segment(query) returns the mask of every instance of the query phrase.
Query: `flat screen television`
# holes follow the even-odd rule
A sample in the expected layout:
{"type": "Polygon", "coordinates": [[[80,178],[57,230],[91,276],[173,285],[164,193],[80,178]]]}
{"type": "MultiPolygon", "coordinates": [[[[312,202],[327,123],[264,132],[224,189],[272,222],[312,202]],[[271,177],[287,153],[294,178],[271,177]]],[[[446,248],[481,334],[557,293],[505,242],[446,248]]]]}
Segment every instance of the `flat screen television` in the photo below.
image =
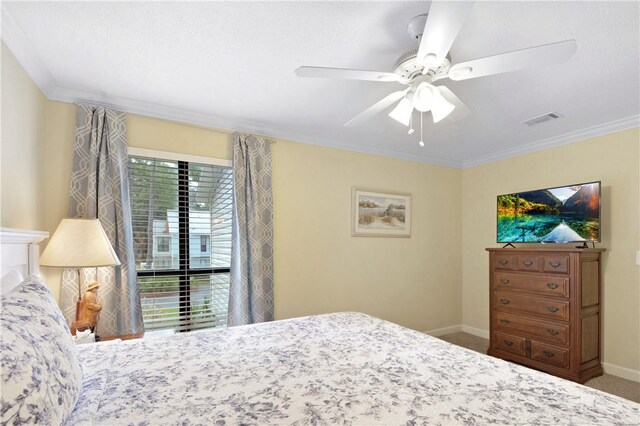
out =
{"type": "Polygon", "coordinates": [[[582,242],[600,242],[600,191],[601,183],[598,181],[501,195],[497,196],[497,243],[559,243],[582,242]]]}

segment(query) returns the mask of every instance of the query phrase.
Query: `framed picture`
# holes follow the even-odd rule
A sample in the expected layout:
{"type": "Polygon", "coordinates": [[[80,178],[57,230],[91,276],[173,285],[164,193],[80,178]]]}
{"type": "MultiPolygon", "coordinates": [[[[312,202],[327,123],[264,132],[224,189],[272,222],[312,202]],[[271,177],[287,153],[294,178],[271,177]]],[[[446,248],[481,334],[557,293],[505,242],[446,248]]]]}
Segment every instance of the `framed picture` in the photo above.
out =
{"type": "Polygon", "coordinates": [[[352,192],[352,236],[384,237],[411,237],[411,195],[406,193],[382,192],[353,187],[352,192]]]}

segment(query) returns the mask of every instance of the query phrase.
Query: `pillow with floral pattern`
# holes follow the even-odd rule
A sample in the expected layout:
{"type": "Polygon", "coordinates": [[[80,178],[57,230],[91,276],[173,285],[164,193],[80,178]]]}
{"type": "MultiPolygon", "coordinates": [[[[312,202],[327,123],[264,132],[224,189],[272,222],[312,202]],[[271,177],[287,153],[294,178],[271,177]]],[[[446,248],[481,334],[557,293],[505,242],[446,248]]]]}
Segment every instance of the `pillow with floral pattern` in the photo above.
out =
{"type": "Polygon", "coordinates": [[[82,371],[79,361],[77,351],[64,318],[51,293],[45,284],[36,276],[30,276],[14,289],[1,297],[0,326],[0,364],[1,372],[0,425],[11,425],[28,423],[61,424],[67,419],[75,407],[82,384],[82,371]]]}

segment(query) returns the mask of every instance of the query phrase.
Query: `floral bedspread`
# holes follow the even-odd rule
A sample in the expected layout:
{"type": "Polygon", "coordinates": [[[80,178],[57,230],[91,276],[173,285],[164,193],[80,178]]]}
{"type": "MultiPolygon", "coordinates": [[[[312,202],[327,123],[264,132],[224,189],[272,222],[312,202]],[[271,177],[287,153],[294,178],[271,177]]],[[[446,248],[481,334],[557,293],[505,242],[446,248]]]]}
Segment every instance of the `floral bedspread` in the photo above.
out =
{"type": "Polygon", "coordinates": [[[360,313],[336,313],[241,327],[153,339],[79,346],[85,377],[80,400],[67,424],[196,425],[306,425],[527,424],[640,424],[640,404],[520,366],[467,350],[418,332],[360,313]]]}

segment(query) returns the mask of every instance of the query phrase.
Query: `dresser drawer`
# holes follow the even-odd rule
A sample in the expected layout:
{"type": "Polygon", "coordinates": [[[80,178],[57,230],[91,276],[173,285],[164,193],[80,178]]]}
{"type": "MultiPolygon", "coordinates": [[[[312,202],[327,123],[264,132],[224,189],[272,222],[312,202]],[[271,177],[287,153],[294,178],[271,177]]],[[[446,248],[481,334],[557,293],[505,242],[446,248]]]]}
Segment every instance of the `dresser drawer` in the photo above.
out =
{"type": "Polygon", "coordinates": [[[541,267],[540,263],[541,259],[534,253],[530,254],[522,253],[516,257],[515,265],[517,270],[524,271],[532,271],[537,272],[541,271],[541,267]]]}
{"type": "Polygon", "coordinates": [[[494,258],[494,263],[493,268],[499,270],[514,270],[514,257],[510,255],[504,255],[496,254],[494,258]]]}
{"type": "Polygon", "coordinates": [[[510,333],[519,334],[539,339],[551,343],[569,345],[569,326],[565,324],[555,323],[546,323],[538,320],[497,312],[494,316],[494,328],[499,331],[510,333]]]}
{"type": "Polygon", "coordinates": [[[569,278],[557,276],[529,275],[513,273],[496,272],[494,275],[494,290],[504,290],[529,292],[547,295],[569,297],[569,278]]]}
{"type": "Polygon", "coordinates": [[[565,255],[545,255],[543,258],[543,264],[542,271],[544,272],[561,273],[565,274],[569,272],[569,264],[570,266],[569,256],[565,255]]]}
{"type": "Polygon", "coordinates": [[[528,313],[554,319],[568,320],[569,316],[569,302],[567,301],[538,297],[524,295],[513,292],[500,292],[496,291],[493,296],[494,298],[494,306],[499,310],[515,313],[528,313]]]}
{"type": "Polygon", "coordinates": [[[495,332],[495,348],[506,351],[520,355],[525,357],[525,339],[523,338],[498,332],[495,332]]]}
{"type": "Polygon", "coordinates": [[[533,341],[531,343],[531,358],[555,366],[567,368],[569,364],[569,350],[533,341]]]}

